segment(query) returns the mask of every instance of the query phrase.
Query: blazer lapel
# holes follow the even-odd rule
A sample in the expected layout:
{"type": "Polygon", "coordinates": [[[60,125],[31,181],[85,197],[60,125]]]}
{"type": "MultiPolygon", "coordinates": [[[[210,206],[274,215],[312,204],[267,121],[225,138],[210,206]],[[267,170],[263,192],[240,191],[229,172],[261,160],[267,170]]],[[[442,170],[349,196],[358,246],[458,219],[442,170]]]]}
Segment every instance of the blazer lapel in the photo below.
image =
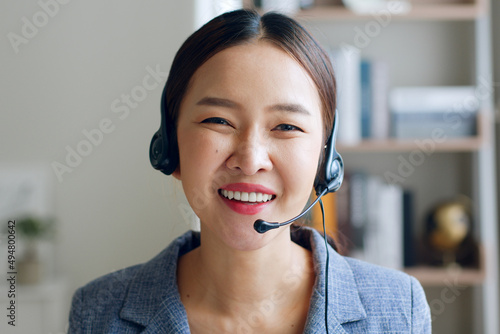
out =
{"type": "MultiPolygon", "coordinates": [[[[325,302],[324,297],[319,291],[315,289],[312,297],[310,306],[309,313],[304,331],[304,334],[324,334],[325,332],[324,328],[325,320],[325,302]]],[[[342,324],[335,315],[335,311],[330,306],[328,309],[328,321],[329,333],[342,334],[347,334],[345,330],[343,329],[342,324]]]]}
{"type": "MultiPolygon", "coordinates": [[[[366,312],[360,299],[357,285],[352,271],[347,261],[329,246],[328,292],[328,320],[329,332],[342,334],[346,333],[342,325],[349,322],[357,321],[367,318],[366,312]]],[[[310,305],[309,313],[304,333],[309,334],[318,333],[324,333],[325,315],[325,281],[326,277],[325,273],[326,253],[323,238],[317,231],[304,228],[296,232],[308,233],[310,246],[313,251],[313,258],[316,275],[316,281],[310,305]]]]}
{"type": "MultiPolygon", "coordinates": [[[[181,311],[177,310],[169,305],[170,301],[165,301],[165,303],[161,309],[155,314],[143,332],[140,333],[146,334],[169,333],[189,334],[190,332],[189,325],[187,321],[187,316],[183,307],[181,311]]],[[[177,301],[173,301],[171,302],[177,303],[177,301]]]]}

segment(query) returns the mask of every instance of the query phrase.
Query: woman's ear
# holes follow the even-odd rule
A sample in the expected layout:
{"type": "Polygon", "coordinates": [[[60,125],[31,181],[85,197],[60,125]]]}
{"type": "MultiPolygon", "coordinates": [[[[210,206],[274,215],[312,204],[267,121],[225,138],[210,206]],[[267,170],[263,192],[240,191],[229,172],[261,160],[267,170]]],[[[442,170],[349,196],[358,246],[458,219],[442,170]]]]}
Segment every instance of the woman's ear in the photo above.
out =
{"type": "Polygon", "coordinates": [[[177,167],[174,172],[173,171],[171,175],[178,180],[181,181],[181,177],[180,166],[177,166],[177,167]]]}

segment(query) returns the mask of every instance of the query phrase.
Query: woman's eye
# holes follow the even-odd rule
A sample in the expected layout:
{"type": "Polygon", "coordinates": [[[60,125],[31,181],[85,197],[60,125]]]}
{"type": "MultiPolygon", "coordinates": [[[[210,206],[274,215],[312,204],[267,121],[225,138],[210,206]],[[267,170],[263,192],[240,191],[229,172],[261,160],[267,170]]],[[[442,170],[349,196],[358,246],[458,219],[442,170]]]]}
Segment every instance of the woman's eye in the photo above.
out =
{"type": "Polygon", "coordinates": [[[201,123],[208,123],[224,125],[229,125],[229,124],[225,119],[218,117],[211,117],[202,121],[201,123]]]}
{"type": "Polygon", "coordinates": [[[297,131],[304,132],[300,128],[293,125],[287,124],[279,124],[275,129],[275,130],[282,131],[297,131]]]}

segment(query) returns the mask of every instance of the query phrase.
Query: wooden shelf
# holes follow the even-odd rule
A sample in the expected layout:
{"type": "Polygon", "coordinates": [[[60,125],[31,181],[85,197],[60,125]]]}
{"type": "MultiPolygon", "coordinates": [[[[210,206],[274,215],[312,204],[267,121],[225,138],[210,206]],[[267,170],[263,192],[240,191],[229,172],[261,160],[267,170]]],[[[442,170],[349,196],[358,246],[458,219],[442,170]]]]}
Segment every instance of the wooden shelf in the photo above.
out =
{"type": "Polygon", "coordinates": [[[383,140],[369,139],[365,140],[353,145],[346,145],[339,142],[337,146],[340,153],[349,153],[384,152],[407,152],[415,150],[421,151],[430,150],[426,145],[424,148],[424,143],[432,142],[433,146],[432,152],[475,152],[481,149],[485,143],[491,141],[491,134],[489,133],[487,124],[493,121],[492,111],[488,110],[484,110],[478,113],[477,118],[477,126],[476,130],[478,135],[464,138],[451,138],[445,139],[442,143],[435,140],[423,138],[417,139],[403,139],[391,138],[383,140]]]}
{"type": "Polygon", "coordinates": [[[425,266],[419,266],[403,269],[406,273],[418,279],[423,286],[432,287],[439,286],[460,285],[471,286],[483,284],[486,276],[485,263],[485,254],[483,246],[479,246],[479,259],[478,268],[471,268],[453,267],[449,268],[425,266]]]}
{"type": "Polygon", "coordinates": [[[416,267],[412,268],[406,268],[404,271],[408,274],[415,277],[424,286],[430,287],[435,286],[442,286],[458,284],[470,286],[482,284],[484,282],[485,274],[484,270],[478,269],[463,268],[459,269],[448,269],[432,267],[416,267]]]}
{"type": "MultiPolygon", "coordinates": [[[[473,20],[487,13],[483,4],[476,3],[472,4],[428,4],[412,5],[411,9],[408,13],[391,15],[391,19],[400,20],[455,20],[459,21],[466,20],[473,20]]],[[[365,21],[370,19],[374,19],[374,15],[359,15],[342,6],[317,6],[310,9],[301,10],[294,16],[301,21],[322,21],[327,20],[350,21],[365,21]]]]}
{"type": "MultiPolygon", "coordinates": [[[[365,140],[355,145],[346,145],[339,143],[337,146],[340,153],[359,152],[404,152],[416,150],[424,151],[425,150],[420,143],[430,140],[428,139],[410,139],[406,140],[398,139],[388,139],[386,140],[365,140]]],[[[433,142],[434,148],[433,152],[473,152],[479,150],[483,143],[482,137],[469,137],[467,138],[448,139],[442,143],[433,142]]]]}

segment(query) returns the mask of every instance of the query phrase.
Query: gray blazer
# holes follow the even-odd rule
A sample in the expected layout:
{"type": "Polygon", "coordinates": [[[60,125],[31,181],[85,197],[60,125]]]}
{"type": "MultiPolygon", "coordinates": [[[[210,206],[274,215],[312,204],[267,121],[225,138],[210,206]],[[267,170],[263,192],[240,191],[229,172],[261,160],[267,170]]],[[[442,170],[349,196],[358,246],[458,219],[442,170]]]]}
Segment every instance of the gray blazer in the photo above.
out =
{"type": "MultiPolygon", "coordinates": [[[[190,231],[176,239],[164,250],[149,262],[124,269],[96,279],[75,292],[71,308],[69,333],[190,333],[186,312],[181,302],[176,283],[176,267],[178,258],[199,245],[199,233],[190,231]]],[[[330,254],[328,300],[328,319],[329,333],[431,333],[430,311],[422,287],[416,279],[398,271],[384,268],[342,256],[329,247],[330,254]]],[[[324,322],[325,298],[325,246],[321,235],[311,228],[299,228],[292,233],[292,240],[313,252],[314,265],[317,278],[315,284],[304,333],[325,333],[324,322]]],[[[252,326],[259,317],[271,310],[275,301],[271,299],[258,310],[241,320],[241,331],[251,333],[252,326]]],[[[293,293],[293,278],[284,275],[284,293],[293,293]]]]}

